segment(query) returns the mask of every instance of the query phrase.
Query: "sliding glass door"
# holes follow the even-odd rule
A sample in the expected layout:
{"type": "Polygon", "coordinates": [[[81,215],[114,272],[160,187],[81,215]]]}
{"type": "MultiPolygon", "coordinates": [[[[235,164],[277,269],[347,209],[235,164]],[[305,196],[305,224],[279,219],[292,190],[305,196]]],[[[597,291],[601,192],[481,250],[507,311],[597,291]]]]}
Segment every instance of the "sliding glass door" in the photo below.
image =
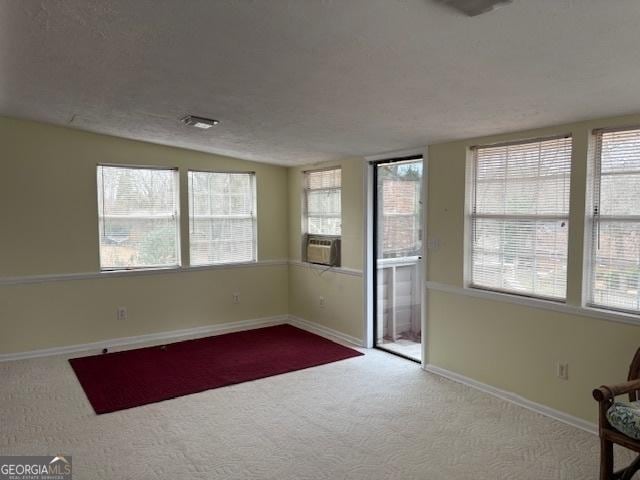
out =
{"type": "Polygon", "coordinates": [[[378,162],[374,163],[374,268],[374,343],[376,347],[421,362],[421,348],[422,254],[422,186],[423,162],[421,157],[378,162]]]}

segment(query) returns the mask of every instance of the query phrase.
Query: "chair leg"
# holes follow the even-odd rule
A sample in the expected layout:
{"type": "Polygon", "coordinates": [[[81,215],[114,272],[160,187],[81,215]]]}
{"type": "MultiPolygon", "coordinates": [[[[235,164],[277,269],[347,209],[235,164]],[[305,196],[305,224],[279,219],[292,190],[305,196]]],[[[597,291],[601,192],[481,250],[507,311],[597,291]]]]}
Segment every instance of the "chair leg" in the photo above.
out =
{"type": "Polygon", "coordinates": [[[600,470],[600,480],[611,480],[614,478],[613,473],[613,444],[611,441],[601,438],[601,447],[600,470]]]}
{"type": "Polygon", "coordinates": [[[632,463],[621,472],[622,474],[620,478],[622,480],[631,480],[635,473],[639,471],[640,469],[640,456],[638,456],[632,463]]]}

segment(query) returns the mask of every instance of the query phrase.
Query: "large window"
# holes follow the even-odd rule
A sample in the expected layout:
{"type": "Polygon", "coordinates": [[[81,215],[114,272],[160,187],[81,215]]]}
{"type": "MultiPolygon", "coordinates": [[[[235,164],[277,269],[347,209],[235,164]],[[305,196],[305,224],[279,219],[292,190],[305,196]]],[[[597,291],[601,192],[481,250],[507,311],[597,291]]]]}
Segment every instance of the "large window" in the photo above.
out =
{"type": "Polygon", "coordinates": [[[189,187],[190,249],[190,265],[204,265],[249,262],[256,260],[256,216],[255,193],[255,175],[251,173],[222,173],[195,171],[189,171],[188,176],[189,187]]]}
{"type": "Polygon", "coordinates": [[[593,204],[590,218],[592,227],[591,256],[591,291],[588,303],[595,306],[636,313],[640,313],[640,129],[619,129],[595,131],[595,149],[593,197],[593,204]]]}
{"type": "Polygon", "coordinates": [[[471,286],[487,289],[552,299],[565,299],[566,293],[570,177],[572,141],[570,137],[564,137],[473,148],[471,215],[471,255],[470,260],[471,286]]]}
{"type": "Polygon", "coordinates": [[[341,168],[336,168],[305,172],[304,202],[306,223],[306,233],[311,234],[341,236],[341,168]]]}
{"type": "Polygon", "coordinates": [[[170,267],[179,265],[178,173],[176,169],[141,168],[108,166],[98,166],[97,171],[100,250],[100,266],[104,270],[170,267]]]}

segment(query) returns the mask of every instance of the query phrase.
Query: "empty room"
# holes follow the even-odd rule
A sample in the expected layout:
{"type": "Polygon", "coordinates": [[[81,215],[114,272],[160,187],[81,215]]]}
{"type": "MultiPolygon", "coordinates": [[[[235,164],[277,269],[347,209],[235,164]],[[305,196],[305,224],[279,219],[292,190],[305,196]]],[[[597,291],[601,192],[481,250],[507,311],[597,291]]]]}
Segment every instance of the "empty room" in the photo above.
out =
{"type": "Polygon", "coordinates": [[[303,480],[640,480],[640,1],[631,0],[0,0],[0,480],[138,479],[303,480]]]}

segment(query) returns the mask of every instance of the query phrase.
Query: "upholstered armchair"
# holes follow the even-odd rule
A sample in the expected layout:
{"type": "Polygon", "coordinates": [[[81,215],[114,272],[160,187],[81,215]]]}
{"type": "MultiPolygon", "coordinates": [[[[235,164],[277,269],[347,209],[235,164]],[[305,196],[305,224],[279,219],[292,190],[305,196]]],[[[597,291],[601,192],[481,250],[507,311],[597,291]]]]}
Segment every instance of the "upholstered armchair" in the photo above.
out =
{"type": "Polygon", "coordinates": [[[600,471],[600,480],[630,480],[640,468],[640,455],[628,466],[621,470],[614,472],[613,444],[617,444],[640,453],[640,347],[631,363],[627,382],[618,385],[602,386],[593,391],[593,395],[599,404],[599,432],[601,448],[600,471]],[[629,401],[616,400],[616,396],[629,395],[629,401]]]}

